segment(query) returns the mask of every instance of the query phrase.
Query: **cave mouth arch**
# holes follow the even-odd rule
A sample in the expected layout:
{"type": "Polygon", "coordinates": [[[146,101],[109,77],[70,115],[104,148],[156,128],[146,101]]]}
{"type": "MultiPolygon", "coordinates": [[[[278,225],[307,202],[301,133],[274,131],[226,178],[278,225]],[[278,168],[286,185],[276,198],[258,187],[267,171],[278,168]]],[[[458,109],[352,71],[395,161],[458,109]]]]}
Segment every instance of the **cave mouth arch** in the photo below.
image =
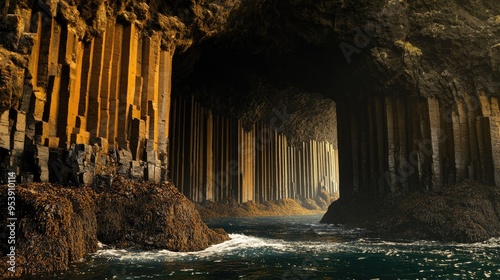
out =
{"type": "MultiPolygon", "coordinates": [[[[240,12],[236,11],[229,21],[230,28],[174,57],[174,94],[192,94],[209,103],[215,102],[220,110],[233,113],[240,112],[264,91],[273,94],[286,91],[300,91],[334,100],[337,109],[340,191],[344,200],[348,201],[355,197],[383,197],[395,193],[402,193],[440,191],[445,187],[469,179],[490,185],[500,185],[498,101],[499,90],[486,81],[500,75],[491,54],[484,51],[470,52],[481,39],[481,45],[488,49],[496,43],[487,35],[474,35],[476,40],[464,40],[465,34],[452,32],[457,39],[429,35],[426,28],[443,19],[439,16],[426,20],[416,20],[431,7],[417,4],[410,8],[403,3],[393,3],[393,13],[388,13],[389,6],[381,3],[342,3],[335,1],[323,1],[317,6],[308,6],[299,1],[260,1],[254,4],[243,2],[240,12]],[[466,54],[472,55],[476,61],[460,59],[466,54]],[[471,68],[478,78],[469,76],[471,68]],[[414,21],[406,19],[401,15],[406,15],[414,21]]],[[[452,6],[462,13],[472,15],[462,21],[492,30],[491,15],[454,2],[452,6]]],[[[492,9],[497,9],[496,4],[480,3],[492,9]]],[[[437,9],[442,9],[441,4],[435,4],[437,9]]]]}

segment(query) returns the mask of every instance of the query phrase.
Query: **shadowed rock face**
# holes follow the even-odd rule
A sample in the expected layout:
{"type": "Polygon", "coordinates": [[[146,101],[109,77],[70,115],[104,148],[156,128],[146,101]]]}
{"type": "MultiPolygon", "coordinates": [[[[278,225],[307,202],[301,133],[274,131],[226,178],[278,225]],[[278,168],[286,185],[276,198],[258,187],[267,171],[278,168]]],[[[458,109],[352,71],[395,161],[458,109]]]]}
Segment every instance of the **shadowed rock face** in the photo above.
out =
{"type": "Polygon", "coordinates": [[[304,1],[243,1],[239,7],[230,17],[228,27],[223,32],[179,55],[174,58],[174,95],[199,91],[199,95],[221,96],[226,99],[245,93],[244,102],[247,106],[232,103],[229,108],[236,108],[236,114],[246,110],[256,112],[248,105],[251,96],[261,101],[259,91],[283,92],[290,88],[309,93],[319,93],[340,102],[346,100],[368,99],[373,96],[403,96],[436,97],[445,103],[471,96],[498,94],[500,75],[498,66],[500,25],[498,16],[500,5],[489,1],[411,1],[342,1],[324,0],[311,3],[304,1]]]}
{"type": "MultiPolygon", "coordinates": [[[[289,88],[308,93],[314,92],[335,100],[337,111],[341,199],[334,203],[323,222],[348,221],[370,199],[374,208],[382,208],[386,197],[398,197],[392,203],[396,203],[412,192],[425,193],[441,192],[445,187],[447,196],[457,191],[453,199],[468,201],[467,193],[459,190],[474,188],[471,184],[456,185],[467,179],[493,186],[500,186],[500,67],[500,3],[489,1],[423,1],[317,1],[312,4],[305,1],[244,1],[229,19],[231,28],[177,56],[174,61],[175,76],[174,93],[193,92],[206,97],[213,107],[219,106],[218,96],[229,100],[245,92],[245,100],[261,100],[260,92],[289,92],[289,88]]],[[[448,225],[439,221],[424,225],[438,228],[436,232],[427,234],[420,230],[414,231],[428,238],[462,241],[481,240],[490,236],[465,218],[455,222],[465,228],[461,235],[438,230],[448,225]]],[[[236,112],[265,118],[249,106],[237,104],[228,108],[242,108],[236,112]]],[[[473,206],[467,204],[463,210],[473,216],[480,203],[473,206]]],[[[499,219],[489,214],[477,224],[483,225],[499,219]]],[[[374,219],[373,211],[362,211],[362,219],[374,219]]],[[[411,224],[411,220],[401,218],[402,228],[411,224]]],[[[422,198],[410,196],[416,201],[422,198]]]]}
{"type": "MultiPolygon", "coordinates": [[[[500,79],[498,66],[499,20],[498,15],[500,4],[489,1],[450,1],[446,2],[428,1],[345,1],[321,0],[312,4],[306,1],[244,1],[230,18],[228,28],[198,49],[188,50],[196,55],[186,56],[185,68],[179,69],[178,73],[186,72],[190,69],[201,74],[210,61],[212,71],[205,71],[208,77],[194,76],[208,83],[214,79],[225,78],[227,82],[237,84],[250,80],[255,76],[264,78],[267,83],[299,87],[307,91],[316,91],[330,97],[339,98],[348,95],[362,95],[397,91],[406,94],[454,99],[453,91],[459,91],[461,95],[477,93],[481,88],[490,93],[495,92],[494,88],[482,85],[483,80],[490,77],[500,79]],[[454,84],[456,89],[450,88],[449,83],[454,84]]],[[[198,83],[190,85],[198,88],[198,83]]]]}

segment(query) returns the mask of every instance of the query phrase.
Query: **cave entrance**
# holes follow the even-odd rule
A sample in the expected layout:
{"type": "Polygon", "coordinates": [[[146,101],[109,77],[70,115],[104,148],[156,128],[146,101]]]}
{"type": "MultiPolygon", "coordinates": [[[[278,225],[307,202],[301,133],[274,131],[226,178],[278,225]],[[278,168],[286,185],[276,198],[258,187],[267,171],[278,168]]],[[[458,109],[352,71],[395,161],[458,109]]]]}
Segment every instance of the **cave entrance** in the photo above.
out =
{"type": "MultiPolygon", "coordinates": [[[[230,117],[216,113],[197,102],[194,98],[173,97],[171,105],[169,173],[172,181],[186,196],[197,202],[210,201],[234,201],[241,203],[251,201],[260,202],[290,198],[295,199],[314,199],[321,196],[325,197],[338,196],[339,188],[338,151],[335,134],[334,141],[315,140],[299,141],[291,143],[285,131],[280,125],[283,121],[272,117],[267,121],[261,120],[248,124],[241,118],[230,117]]],[[[332,125],[336,125],[336,121],[332,119],[332,125]]]]}

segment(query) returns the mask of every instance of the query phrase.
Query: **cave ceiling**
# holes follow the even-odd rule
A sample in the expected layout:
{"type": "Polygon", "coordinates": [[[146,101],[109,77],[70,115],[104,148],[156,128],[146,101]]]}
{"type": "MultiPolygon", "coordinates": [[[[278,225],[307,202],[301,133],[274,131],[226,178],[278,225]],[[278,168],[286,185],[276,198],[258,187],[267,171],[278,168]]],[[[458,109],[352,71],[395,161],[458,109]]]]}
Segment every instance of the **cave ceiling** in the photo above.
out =
{"type": "Polygon", "coordinates": [[[262,85],[278,90],[290,88],[305,92],[318,93],[325,97],[336,99],[369,94],[401,94],[425,96],[436,96],[442,99],[451,99],[469,94],[498,94],[499,90],[494,81],[500,80],[499,64],[500,46],[500,2],[464,0],[438,1],[427,0],[411,1],[351,1],[325,0],[319,1],[283,0],[251,1],[244,1],[230,14],[224,29],[216,35],[194,44],[185,51],[177,53],[174,63],[174,94],[192,94],[200,91],[214,95],[249,95],[262,85]]]}

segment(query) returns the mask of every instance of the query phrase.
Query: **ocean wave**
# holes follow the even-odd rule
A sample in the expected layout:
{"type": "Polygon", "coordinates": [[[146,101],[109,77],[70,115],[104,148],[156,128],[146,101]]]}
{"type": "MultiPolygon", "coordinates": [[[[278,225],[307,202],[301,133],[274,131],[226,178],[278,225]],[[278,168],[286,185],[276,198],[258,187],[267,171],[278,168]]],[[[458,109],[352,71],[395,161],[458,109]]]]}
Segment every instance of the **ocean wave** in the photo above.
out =
{"type": "Polygon", "coordinates": [[[101,249],[94,254],[94,257],[98,257],[125,261],[129,260],[142,261],[169,261],[197,259],[204,259],[215,258],[223,256],[227,257],[234,256],[242,257],[264,255],[272,253],[278,254],[281,252],[288,252],[286,242],[279,240],[255,237],[242,234],[229,234],[231,239],[222,243],[211,246],[204,250],[196,252],[175,252],[167,250],[157,250],[145,251],[121,249],[101,249]]]}
{"type": "Polygon", "coordinates": [[[500,248],[500,238],[494,238],[481,243],[465,244],[442,243],[433,241],[415,241],[411,242],[399,241],[387,241],[375,239],[360,239],[344,242],[299,241],[287,241],[278,239],[264,238],[239,234],[229,234],[231,239],[225,242],[211,246],[203,251],[193,252],[174,252],[166,250],[157,250],[145,251],[118,249],[109,249],[105,247],[94,254],[94,258],[104,258],[112,260],[143,262],[149,262],[153,261],[164,262],[187,261],[197,261],[220,262],[224,259],[239,258],[256,258],[264,256],[302,253],[307,252],[311,254],[341,254],[345,253],[354,254],[384,254],[388,256],[395,256],[409,254],[420,254],[424,253],[430,256],[442,257],[447,258],[463,251],[478,250],[482,251],[491,248],[500,248]]]}

